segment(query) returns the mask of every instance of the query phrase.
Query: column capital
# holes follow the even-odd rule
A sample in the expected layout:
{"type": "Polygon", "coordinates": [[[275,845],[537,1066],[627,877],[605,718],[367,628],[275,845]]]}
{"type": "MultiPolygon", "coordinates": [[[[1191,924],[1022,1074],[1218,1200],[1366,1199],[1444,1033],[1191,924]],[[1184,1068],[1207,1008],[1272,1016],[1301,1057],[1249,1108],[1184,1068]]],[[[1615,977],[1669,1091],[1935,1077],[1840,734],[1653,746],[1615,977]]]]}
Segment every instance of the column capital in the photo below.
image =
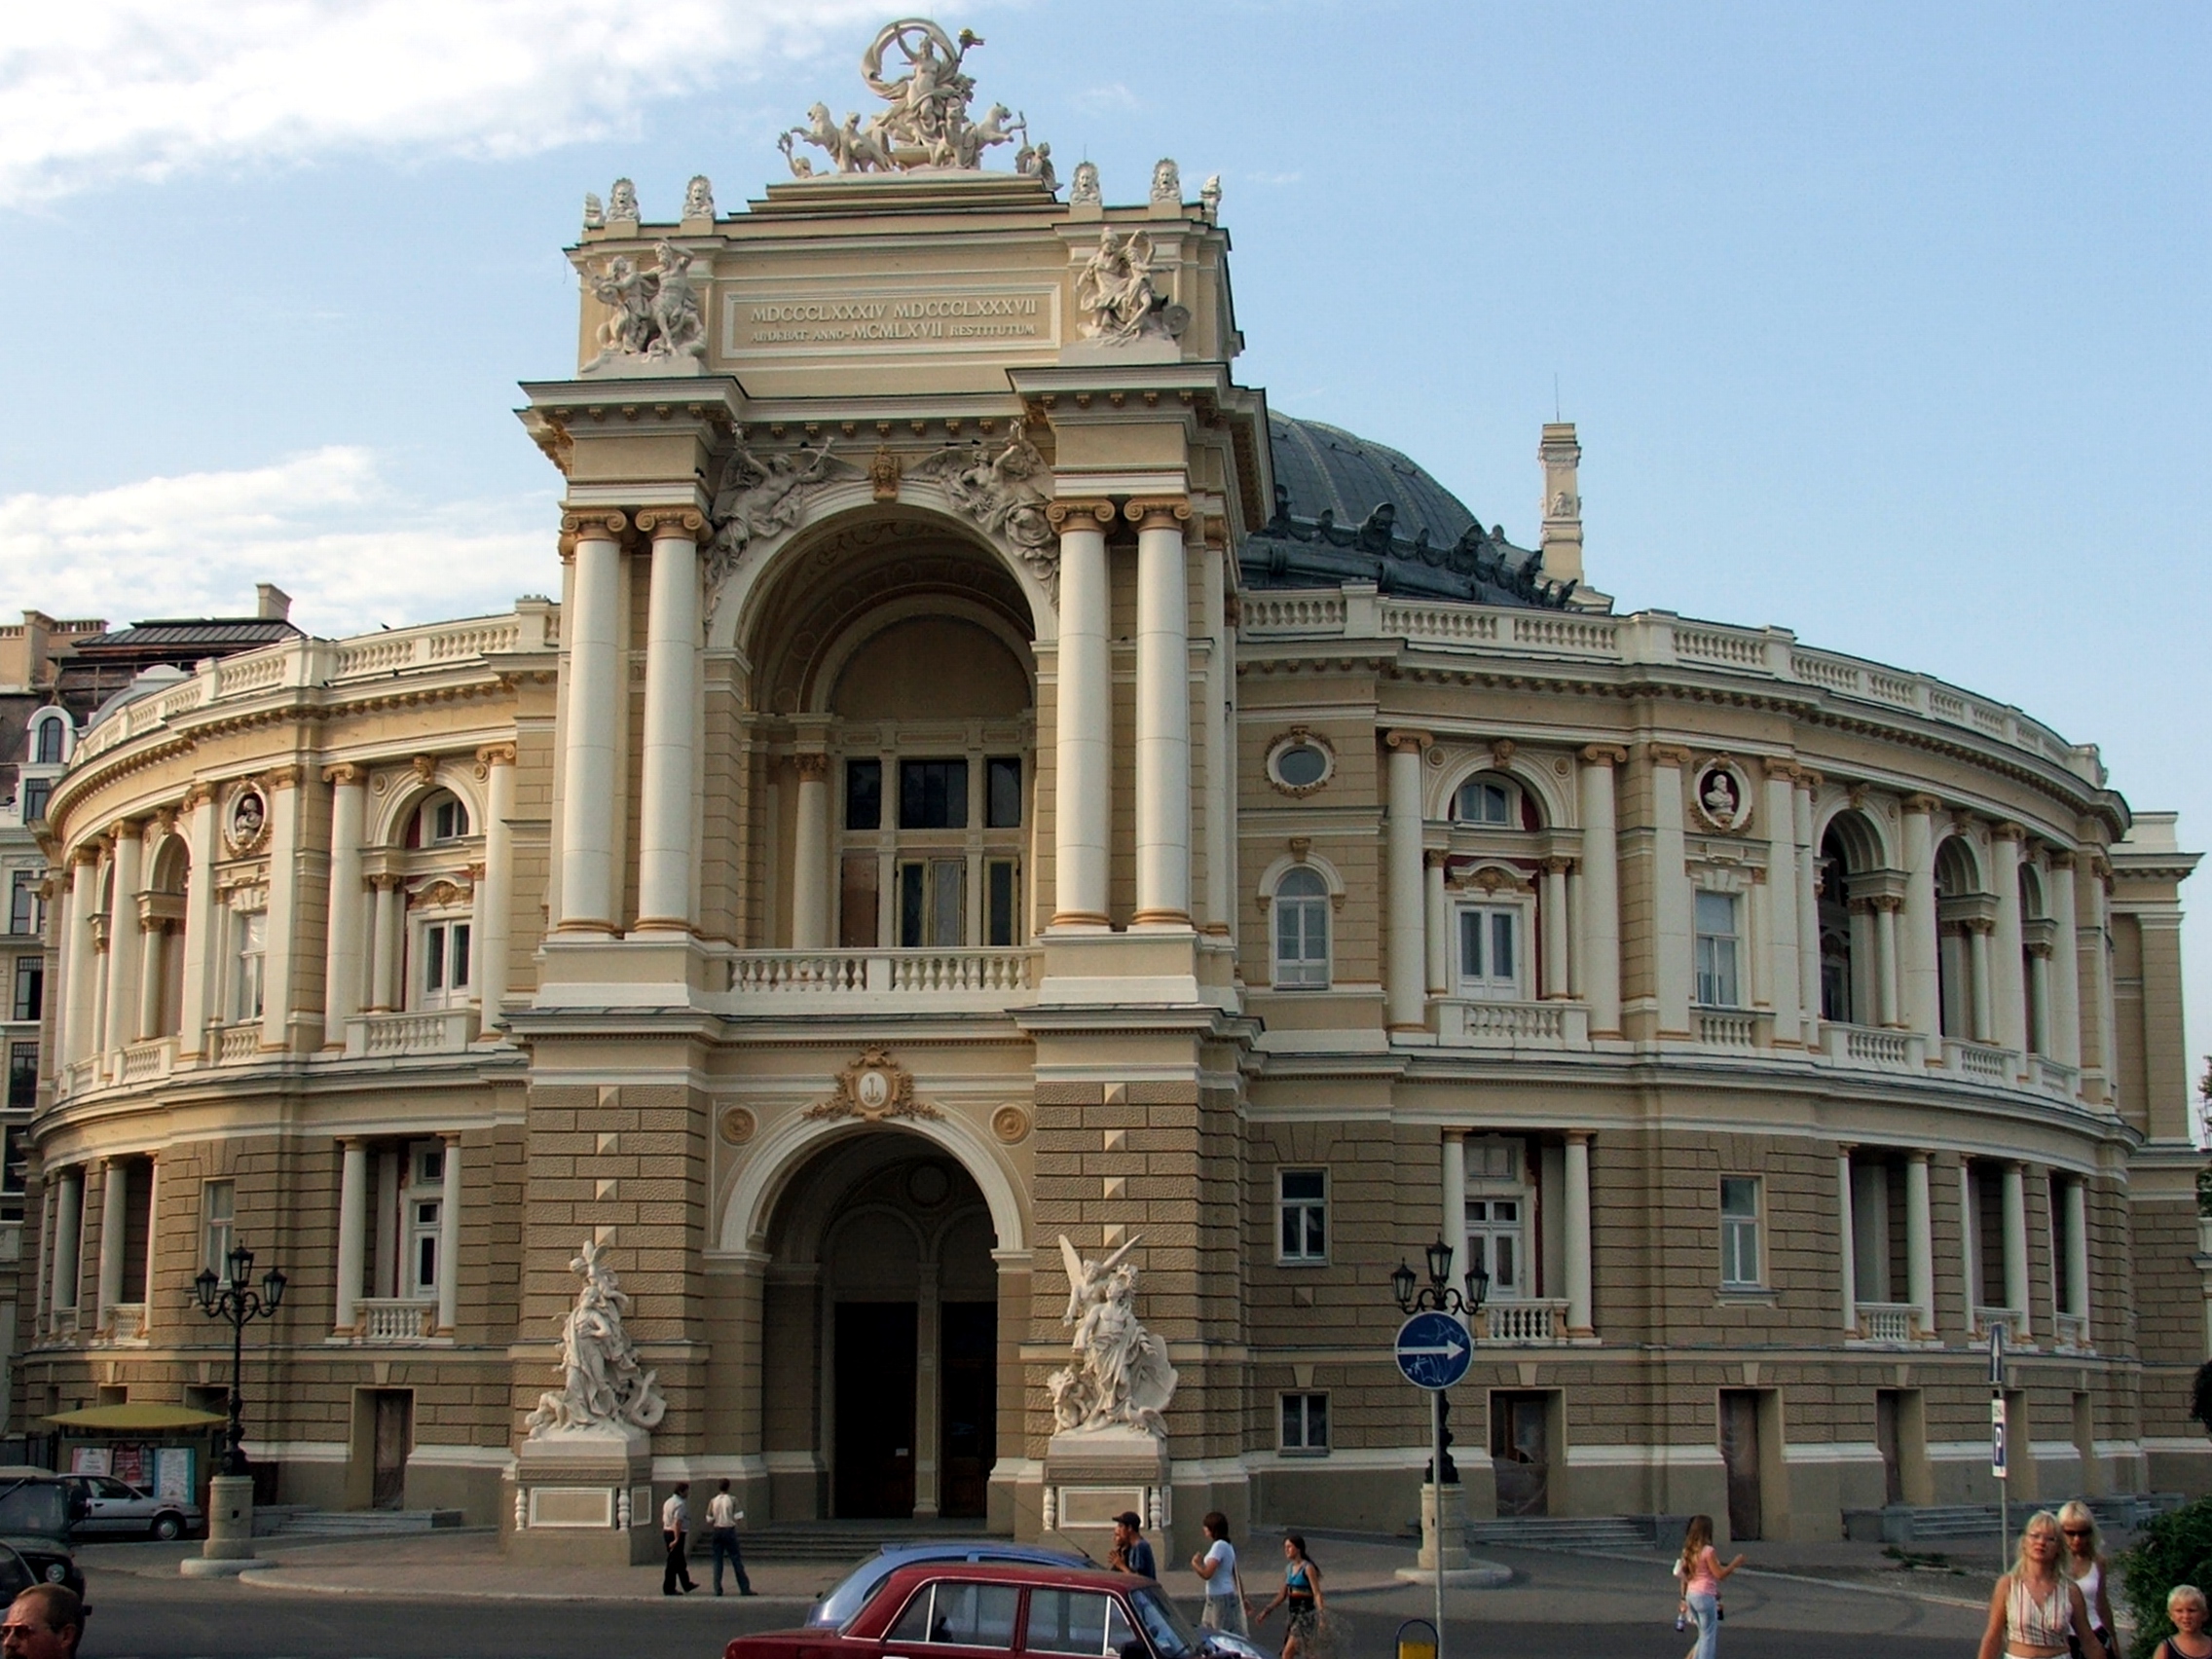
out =
{"type": "Polygon", "coordinates": [[[1684,746],[1663,743],[1651,743],[1645,747],[1650,763],[1655,766],[1679,769],[1688,765],[1692,758],[1692,752],[1684,746]]]}
{"type": "Polygon", "coordinates": [[[1124,508],[1124,517],[1141,531],[1174,528],[1190,519],[1192,512],[1188,499],[1180,497],[1132,498],[1124,508]]]}
{"type": "Polygon", "coordinates": [[[587,539],[618,541],[629,526],[629,520],[623,512],[616,510],[563,510],[560,522],[559,551],[564,559],[571,556],[578,542],[587,539]]]}
{"type": "Polygon", "coordinates": [[[1594,1140],[1596,1131],[1588,1129],[1567,1129],[1565,1134],[1566,1140],[1571,1144],[1578,1144],[1587,1148],[1594,1140]]]}
{"type": "Polygon", "coordinates": [[[1993,826],[1991,832],[1994,840],[2023,842],[2028,835],[2024,826],[2009,820],[2002,820],[1993,826]]]}
{"type": "Polygon", "coordinates": [[[1070,530],[1106,530],[1114,524],[1117,514],[1112,501],[1104,498],[1075,498],[1055,499],[1046,506],[1047,518],[1055,532],[1065,533],[1070,530]],[[1070,522],[1089,518],[1093,523],[1070,522]]]}
{"type": "Polygon", "coordinates": [[[1427,731],[1400,728],[1387,731],[1384,735],[1385,746],[1395,751],[1409,751],[1418,754],[1425,750],[1434,743],[1433,735],[1427,731]]]}
{"type": "Polygon", "coordinates": [[[143,826],[129,819],[119,818],[110,824],[105,830],[106,837],[111,846],[120,847],[125,841],[142,833],[143,826]]]}
{"type": "Polygon", "coordinates": [[[2072,851],[2061,848],[2054,848],[2048,855],[2049,867],[2057,871],[2072,871],[2076,866],[2076,855],[2072,851]]]}
{"type": "Polygon", "coordinates": [[[1858,1143],[1846,1141],[1837,1141],[1836,1146],[1838,1158],[1847,1158],[1858,1149],[1858,1143]]]}
{"type": "Polygon", "coordinates": [[[1928,1149],[1916,1147],[1907,1150],[1907,1156],[1908,1163],[1927,1165],[1931,1163],[1933,1155],[1928,1149]]]}
{"type": "Polygon", "coordinates": [[[1629,758],[1628,750],[1618,745],[1601,743],[1584,746],[1579,753],[1580,758],[1586,765],[1615,767],[1625,765],[1629,758]]]}
{"type": "Polygon", "coordinates": [[[367,880],[372,889],[380,893],[393,890],[399,887],[403,879],[400,875],[389,872],[375,872],[367,876],[367,880]]]}
{"type": "Polygon", "coordinates": [[[321,774],[324,783],[342,787],[365,781],[366,773],[363,768],[352,763],[338,763],[323,768],[321,774]]]}
{"type": "Polygon", "coordinates": [[[1800,768],[1793,759],[1784,756],[1766,756],[1761,763],[1767,778],[1795,782],[1800,773],[1800,768]]]}
{"type": "Polygon", "coordinates": [[[830,756],[827,753],[811,752],[802,752],[793,755],[794,767],[801,779],[827,779],[830,769],[830,756]]]}
{"type": "Polygon", "coordinates": [[[449,1149],[458,1146],[462,1136],[462,1131],[457,1128],[438,1130],[439,1138],[443,1146],[449,1149]]]}
{"type": "Polygon", "coordinates": [[[1941,809],[1941,802],[1937,796],[1922,793],[1905,795],[1901,803],[1903,811],[1908,814],[1932,815],[1941,809]]]}
{"type": "Polygon", "coordinates": [[[296,788],[304,781],[307,769],[298,764],[288,763],[268,768],[260,776],[259,781],[264,788],[271,790],[287,790],[296,788]]]}
{"type": "Polygon", "coordinates": [[[1553,856],[1542,859],[1540,866],[1545,873],[1551,875],[1565,875],[1573,869],[1576,863],[1574,859],[1563,856],[1553,856]]]}
{"type": "Polygon", "coordinates": [[[1825,784],[1825,775],[1815,769],[1799,765],[1795,772],[1795,782],[1798,788],[1805,790],[1809,793],[1816,792],[1825,784]]]}
{"type": "Polygon", "coordinates": [[[517,761],[517,744],[510,742],[480,746],[476,752],[477,775],[482,777],[487,775],[491,767],[498,765],[514,766],[517,761]]]}
{"type": "Polygon", "coordinates": [[[69,851],[68,862],[74,865],[96,865],[104,854],[104,846],[101,838],[95,835],[80,843],[69,851]]]}
{"type": "Polygon", "coordinates": [[[205,780],[195,779],[184,791],[180,803],[181,810],[190,812],[213,800],[215,793],[213,786],[205,780]]]}
{"type": "Polygon", "coordinates": [[[696,539],[707,524],[703,515],[693,508],[661,508],[641,509],[636,516],[637,527],[657,541],[666,538],[696,539]]]}

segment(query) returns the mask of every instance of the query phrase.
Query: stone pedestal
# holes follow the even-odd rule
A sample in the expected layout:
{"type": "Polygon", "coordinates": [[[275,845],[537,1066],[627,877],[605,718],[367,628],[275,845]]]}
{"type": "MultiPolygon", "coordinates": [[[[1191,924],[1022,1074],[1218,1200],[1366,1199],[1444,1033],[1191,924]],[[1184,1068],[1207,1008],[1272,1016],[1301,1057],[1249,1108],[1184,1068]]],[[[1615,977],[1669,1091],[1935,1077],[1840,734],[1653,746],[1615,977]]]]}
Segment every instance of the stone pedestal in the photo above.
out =
{"type": "Polygon", "coordinates": [[[1421,1518],[1422,1539],[1417,1561],[1419,1567],[1431,1573],[1440,1567],[1448,1572],[1461,1569],[1469,1564],[1465,1541],[1465,1509],[1463,1490],[1454,1482],[1440,1487],[1425,1483],[1421,1489],[1421,1518]]]}
{"type": "Polygon", "coordinates": [[[265,1565],[255,1557],[253,1546],[253,1479],[249,1476],[218,1475],[211,1478],[206,1519],[207,1534],[201,1557],[184,1559],[178,1566],[183,1576],[215,1577],[237,1574],[265,1565]]]}
{"type": "Polygon", "coordinates": [[[1045,1461],[1042,1526],[1045,1534],[1059,1533],[1102,1562],[1112,1547],[1113,1517],[1127,1510],[1141,1516],[1157,1550],[1162,1550],[1173,1523],[1169,1461],[1164,1441],[1135,1427],[1057,1432],[1051,1440],[1045,1461]]]}
{"type": "Polygon", "coordinates": [[[648,1565],[664,1556],[650,1484],[649,1436],[642,1429],[609,1427],[557,1432],[522,1443],[501,1538],[504,1552],[517,1562],[536,1567],[648,1565]]]}

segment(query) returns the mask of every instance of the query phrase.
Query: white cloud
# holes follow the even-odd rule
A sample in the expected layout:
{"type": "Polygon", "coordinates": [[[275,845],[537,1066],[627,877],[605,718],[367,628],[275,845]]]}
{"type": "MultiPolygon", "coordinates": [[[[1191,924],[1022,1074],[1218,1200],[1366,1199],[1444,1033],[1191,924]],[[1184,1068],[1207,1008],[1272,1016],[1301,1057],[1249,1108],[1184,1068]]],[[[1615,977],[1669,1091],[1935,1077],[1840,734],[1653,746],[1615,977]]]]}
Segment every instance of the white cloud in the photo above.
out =
{"type": "Polygon", "coordinates": [[[47,199],[122,177],[154,178],[205,164],[300,160],[334,151],[442,152],[503,158],[627,129],[646,102],[756,73],[766,58],[797,56],[881,19],[882,0],[656,0],[633,7],[590,0],[109,0],[52,5],[17,0],[0,34],[0,206],[47,199]]]}
{"type": "Polygon", "coordinates": [[[1073,101],[1084,110],[1102,113],[1109,112],[1134,111],[1142,107],[1141,100],[1125,84],[1115,82],[1091,87],[1075,94],[1073,101]]]}
{"type": "Polygon", "coordinates": [[[372,451],[333,445],[254,469],[155,477],[79,496],[25,494],[0,498],[0,590],[53,615],[104,617],[116,623],[146,617],[252,614],[255,582],[272,580],[294,596],[293,620],[314,634],[341,635],[444,616],[501,610],[520,593],[547,590],[559,581],[552,500],[411,502],[384,484],[372,451]]]}
{"type": "Polygon", "coordinates": [[[1240,175],[1244,181],[1267,186],[1285,186],[1301,182],[1302,172],[1293,170],[1284,172],[1269,172],[1263,171],[1247,172],[1240,175]]]}

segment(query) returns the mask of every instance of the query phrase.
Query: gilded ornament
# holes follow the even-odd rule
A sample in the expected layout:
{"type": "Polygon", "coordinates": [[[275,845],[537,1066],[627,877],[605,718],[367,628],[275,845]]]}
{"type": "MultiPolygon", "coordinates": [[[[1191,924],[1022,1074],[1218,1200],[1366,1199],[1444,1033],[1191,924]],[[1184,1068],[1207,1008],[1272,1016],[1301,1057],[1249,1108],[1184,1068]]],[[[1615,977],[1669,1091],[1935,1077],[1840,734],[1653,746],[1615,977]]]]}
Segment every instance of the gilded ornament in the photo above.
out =
{"type": "Polygon", "coordinates": [[[943,1116],[938,1108],[914,1097],[912,1074],[891,1058],[881,1045],[869,1045],[857,1059],[838,1072],[833,1095],[806,1109],[802,1116],[814,1120],[856,1118],[874,1124],[896,1118],[937,1120],[943,1116]]]}

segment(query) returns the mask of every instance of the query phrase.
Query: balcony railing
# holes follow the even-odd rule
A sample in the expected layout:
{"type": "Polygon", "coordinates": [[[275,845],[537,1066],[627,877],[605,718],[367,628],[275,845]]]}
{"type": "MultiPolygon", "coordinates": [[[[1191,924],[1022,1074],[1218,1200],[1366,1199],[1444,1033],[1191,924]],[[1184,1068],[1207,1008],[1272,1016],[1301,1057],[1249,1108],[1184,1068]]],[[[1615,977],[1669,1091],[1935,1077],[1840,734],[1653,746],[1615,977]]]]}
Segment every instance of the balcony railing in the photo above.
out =
{"type": "Polygon", "coordinates": [[[1531,1299],[1489,1303],[1478,1318],[1477,1342],[1488,1345],[1564,1345],[1567,1340],[1566,1299],[1531,1299]]]}
{"type": "Polygon", "coordinates": [[[116,1345],[139,1345],[146,1341],[145,1304],[114,1304],[106,1310],[106,1323],[97,1340],[116,1345]]]}
{"type": "Polygon", "coordinates": [[[1589,1015],[1585,1004],[1563,1001],[1522,1002],[1442,998],[1436,1003],[1438,1038],[1441,1044],[1487,1048],[1556,1050],[1586,1050],[1589,1045],[1589,1015]]]}
{"type": "Polygon", "coordinates": [[[2002,1323],[2006,1326],[2009,1345],[2024,1346],[2023,1329],[2026,1323],[2026,1316],[2023,1310],[2000,1307],[1977,1306],[1973,1309],[1974,1327],[1973,1336],[1977,1341],[1985,1337],[1993,1325],[2002,1323]]]}
{"type": "Polygon", "coordinates": [[[466,1051],[477,1035],[477,1012],[471,1007],[439,1011],[372,1014],[349,1017],[346,1022],[345,1052],[349,1058],[391,1058],[419,1054],[451,1053],[466,1051]]]}
{"type": "Polygon", "coordinates": [[[177,1044],[174,1038],[163,1038],[129,1046],[122,1051],[118,1076],[118,1082],[128,1085],[158,1081],[168,1076],[173,1068],[177,1044]]]}
{"type": "Polygon", "coordinates": [[[263,1027],[259,1020],[228,1026],[220,1031],[216,1046],[217,1064],[230,1064],[250,1062],[259,1056],[263,1027]]]}
{"type": "Polygon", "coordinates": [[[364,1346],[413,1346],[426,1342],[435,1336],[436,1302],[413,1298],[395,1299],[363,1299],[355,1302],[356,1319],[350,1340],[364,1346]]]}
{"type": "Polygon", "coordinates": [[[1770,1017],[1753,1012],[1698,1010],[1693,1013],[1693,1023],[1697,1041],[1705,1047],[1743,1050],[1750,1050],[1763,1046],[1759,1042],[1761,1022],[1770,1017]]]}
{"type": "Polygon", "coordinates": [[[1986,1045],[1946,1038],[1942,1044],[1945,1068],[1956,1074],[1982,1082],[2012,1086],[2016,1083],[2017,1056],[2010,1051],[1986,1045]]]}
{"type": "Polygon", "coordinates": [[[1855,1307],[1860,1341],[1888,1346],[1906,1346],[1921,1340],[1919,1309],[1911,1304],[1869,1303],[1861,1301],[1855,1307]]]}
{"type": "Polygon", "coordinates": [[[2062,1312],[2055,1315],[2053,1331],[2056,1347],[2077,1351],[2087,1351],[2091,1346],[2089,1321],[2085,1315],[2062,1312]]]}
{"type": "Polygon", "coordinates": [[[1925,1072],[1925,1039],[1917,1033],[1840,1022],[1825,1022],[1821,1028],[1822,1051],[1831,1063],[1910,1074],[1925,1072]]]}
{"type": "Polygon", "coordinates": [[[1033,1002],[1037,955],[1025,949],[894,950],[890,951],[745,951],[730,957],[728,991],[741,1002],[765,1001],[795,1011],[806,1002],[839,1006],[891,997],[922,1007],[999,1007],[1033,1002]]]}

